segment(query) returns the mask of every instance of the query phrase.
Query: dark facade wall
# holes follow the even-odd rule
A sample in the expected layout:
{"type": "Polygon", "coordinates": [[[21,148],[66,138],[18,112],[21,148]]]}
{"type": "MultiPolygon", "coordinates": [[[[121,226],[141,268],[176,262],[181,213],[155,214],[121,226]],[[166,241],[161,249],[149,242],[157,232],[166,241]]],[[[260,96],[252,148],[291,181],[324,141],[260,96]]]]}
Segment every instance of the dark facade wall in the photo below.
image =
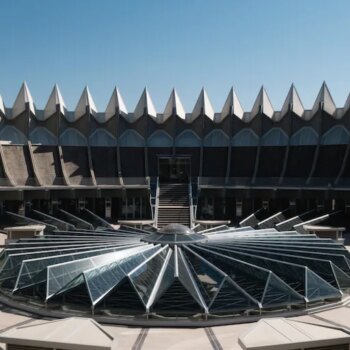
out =
{"type": "Polygon", "coordinates": [[[231,154],[230,177],[251,177],[254,175],[255,163],[256,161],[257,147],[232,147],[231,154]]]}
{"type": "Polygon", "coordinates": [[[106,178],[111,177],[118,177],[117,151],[115,147],[91,147],[91,154],[93,169],[96,177],[106,178]]]}
{"type": "Polygon", "coordinates": [[[203,177],[225,177],[227,168],[227,159],[228,147],[203,147],[203,177]]]}
{"type": "Polygon", "coordinates": [[[69,179],[72,184],[79,185],[92,185],[90,169],[88,155],[88,151],[87,147],[73,146],[62,146],[63,159],[64,163],[65,170],[69,179]]]}
{"type": "Polygon", "coordinates": [[[336,178],[340,171],[344,158],[347,146],[345,145],[321,145],[319,151],[317,162],[317,166],[313,175],[315,177],[336,178]]]}
{"type": "Polygon", "coordinates": [[[310,174],[316,150],[316,146],[291,146],[289,150],[287,168],[284,177],[286,178],[290,177],[291,178],[297,177],[307,179],[310,174]]]}
{"type": "Polygon", "coordinates": [[[145,177],[145,167],[144,148],[138,147],[120,147],[121,166],[122,176],[125,177],[145,177]]]}
{"type": "Polygon", "coordinates": [[[259,157],[259,163],[256,177],[280,177],[283,168],[286,152],[286,147],[271,147],[265,146],[261,147],[259,157]]]}

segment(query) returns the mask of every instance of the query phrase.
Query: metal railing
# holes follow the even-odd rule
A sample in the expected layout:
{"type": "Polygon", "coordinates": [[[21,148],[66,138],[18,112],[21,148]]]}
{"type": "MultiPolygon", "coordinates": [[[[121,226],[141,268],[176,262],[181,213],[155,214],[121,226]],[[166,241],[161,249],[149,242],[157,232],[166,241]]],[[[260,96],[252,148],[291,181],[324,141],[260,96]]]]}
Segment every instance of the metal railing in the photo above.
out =
{"type": "Polygon", "coordinates": [[[159,177],[152,177],[150,180],[150,203],[151,209],[152,219],[154,222],[154,226],[157,227],[158,221],[158,215],[159,195],[159,177]]]}
{"type": "Polygon", "coordinates": [[[197,208],[197,200],[198,186],[198,182],[195,181],[194,180],[192,184],[192,180],[190,178],[189,185],[189,191],[190,219],[190,227],[193,228],[195,224],[197,208]]]}

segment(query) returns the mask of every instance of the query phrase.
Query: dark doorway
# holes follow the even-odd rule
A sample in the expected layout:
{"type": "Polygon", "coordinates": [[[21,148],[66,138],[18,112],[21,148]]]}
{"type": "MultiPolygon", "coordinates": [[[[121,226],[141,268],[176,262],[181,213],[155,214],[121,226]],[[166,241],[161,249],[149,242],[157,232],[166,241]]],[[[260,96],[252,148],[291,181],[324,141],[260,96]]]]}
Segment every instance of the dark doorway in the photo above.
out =
{"type": "Polygon", "coordinates": [[[188,182],[190,175],[190,157],[158,157],[158,174],[160,182],[188,182]]]}

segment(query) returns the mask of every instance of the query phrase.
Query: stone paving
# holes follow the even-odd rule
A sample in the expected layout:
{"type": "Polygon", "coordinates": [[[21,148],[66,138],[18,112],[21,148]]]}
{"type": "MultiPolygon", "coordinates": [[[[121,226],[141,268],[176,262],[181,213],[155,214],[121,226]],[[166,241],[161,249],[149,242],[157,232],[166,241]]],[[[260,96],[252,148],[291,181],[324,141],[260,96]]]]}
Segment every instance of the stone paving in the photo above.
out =
{"type": "MultiPolygon", "coordinates": [[[[188,350],[196,348],[203,350],[218,350],[223,349],[238,350],[242,350],[238,342],[238,337],[253,325],[250,323],[241,324],[206,328],[150,328],[130,327],[107,325],[101,325],[108,333],[115,337],[115,345],[112,349],[139,350],[188,350]]],[[[321,312],[316,314],[294,317],[292,319],[310,323],[334,327],[340,327],[350,332],[350,306],[346,305],[335,309],[321,312]]],[[[24,314],[18,314],[13,311],[3,308],[0,312],[0,333],[14,326],[39,322],[37,319],[24,314]]],[[[0,350],[5,350],[5,344],[0,344],[0,350]]]]}

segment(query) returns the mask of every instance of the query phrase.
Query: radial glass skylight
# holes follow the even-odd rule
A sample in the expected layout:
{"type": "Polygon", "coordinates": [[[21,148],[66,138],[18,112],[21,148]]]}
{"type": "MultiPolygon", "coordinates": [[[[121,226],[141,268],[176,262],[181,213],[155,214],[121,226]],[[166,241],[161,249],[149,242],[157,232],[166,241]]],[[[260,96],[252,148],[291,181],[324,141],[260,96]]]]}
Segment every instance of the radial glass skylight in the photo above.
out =
{"type": "Polygon", "coordinates": [[[9,244],[0,256],[0,298],[19,300],[32,308],[45,310],[46,313],[75,314],[87,314],[104,317],[116,322],[146,323],[155,320],[174,323],[192,320],[223,320],[230,322],[244,316],[303,309],[340,300],[344,291],[350,287],[350,273],[349,254],[343,245],[330,239],[322,239],[312,235],[304,235],[293,232],[279,232],[273,229],[255,230],[248,228],[225,228],[193,231],[180,225],[174,225],[161,231],[124,228],[114,231],[54,232],[41,238],[23,239],[9,244]]]}

